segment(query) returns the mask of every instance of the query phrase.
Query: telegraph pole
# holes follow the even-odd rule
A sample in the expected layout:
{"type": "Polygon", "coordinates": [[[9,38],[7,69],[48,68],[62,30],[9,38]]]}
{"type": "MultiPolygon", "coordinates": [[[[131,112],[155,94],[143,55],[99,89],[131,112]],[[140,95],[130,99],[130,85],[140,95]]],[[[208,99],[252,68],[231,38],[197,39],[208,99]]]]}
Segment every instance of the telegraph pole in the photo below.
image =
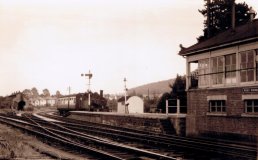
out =
{"type": "Polygon", "coordinates": [[[88,102],[89,108],[91,104],[90,95],[90,83],[91,85],[90,81],[93,75],[89,70],[89,73],[85,74],[81,74],[82,78],[83,76],[88,77],[88,81],[89,79],[88,84],[88,102]]]}
{"type": "Polygon", "coordinates": [[[126,78],[124,78],[124,82],[125,94],[125,114],[128,114],[129,112],[127,102],[126,104],[127,99],[126,96],[127,98],[127,93],[126,80],[127,82],[126,78]]]}
{"type": "MultiPolygon", "coordinates": [[[[70,85],[68,88],[69,96],[70,96],[71,89],[70,85]]],[[[68,97],[68,108],[69,110],[70,101],[70,97],[68,97]]]]}

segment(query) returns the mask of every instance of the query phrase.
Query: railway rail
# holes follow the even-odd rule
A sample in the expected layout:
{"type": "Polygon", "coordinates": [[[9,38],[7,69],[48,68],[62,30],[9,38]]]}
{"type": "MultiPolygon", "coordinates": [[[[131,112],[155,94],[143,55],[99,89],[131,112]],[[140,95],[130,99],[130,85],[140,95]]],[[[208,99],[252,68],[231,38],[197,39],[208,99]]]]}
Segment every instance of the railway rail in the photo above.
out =
{"type": "Polygon", "coordinates": [[[127,128],[95,123],[82,121],[73,120],[53,115],[41,115],[49,118],[56,119],[62,122],[54,122],[58,124],[79,132],[90,134],[95,136],[99,136],[107,138],[121,142],[129,142],[133,145],[141,143],[141,144],[145,144],[144,147],[148,146],[153,149],[157,148],[160,150],[164,150],[164,152],[178,152],[181,154],[186,155],[190,153],[190,155],[183,157],[185,158],[189,157],[190,158],[194,157],[193,153],[194,154],[223,157],[226,157],[223,159],[248,159],[246,160],[256,159],[257,153],[257,146],[253,144],[245,144],[236,142],[228,141],[215,141],[212,139],[190,138],[186,137],[181,137],[173,135],[160,134],[127,128]]]}
{"type": "Polygon", "coordinates": [[[63,146],[67,149],[75,151],[90,157],[91,158],[93,157],[99,159],[134,159],[132,158],[145,159],[147,158],[152,159],[177,159],[174,157],[168,156],[153,152],[121,144],[108,140],[76,131],[70,129],[63,126],[59,124],[55,124],[54,122],[47,122],[34,117],[33,116],[25,115],[23,117],[0,115],[0,121],[7,124],[20,129],[28,133],[35,135],[47,143],[54,145],[63,146]]]}

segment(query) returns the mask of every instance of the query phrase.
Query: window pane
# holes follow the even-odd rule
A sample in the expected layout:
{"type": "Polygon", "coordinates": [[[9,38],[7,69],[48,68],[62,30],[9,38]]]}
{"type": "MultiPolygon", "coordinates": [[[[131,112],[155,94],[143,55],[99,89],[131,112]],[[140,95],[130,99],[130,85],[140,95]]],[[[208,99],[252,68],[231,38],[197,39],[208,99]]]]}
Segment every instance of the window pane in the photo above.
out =
{"type": "Polygon", "coordinates": [[[258,107],[254,107],[254,112],[258,112],[258,107]]]}
{"type": "Polygon", "coordinates": [[[222,57],[218,57],[218,65],[219,67],[223,67],[223,57],[221,56],[222,57]]]}
{"type": "Polygon", "coordinates": [[[222,101],[222,106],[225,106],[225,100],[222,101]]]}
{"type": "Polygon", "coordinates": [[[210,106],[210,112],[226,112],[225,101],[223,100],[213,100],[209,102],[210,106]]]}
{"type": "Polygon", "coordinates": [[[241,63],[245,63],[246,61],[246,53],[244,52],[242,53],[241,54],[241,63]]]}
{"type": "Polygon", "coordinates": [[[212,67],[217,67],[217,58],[213,58],[211,59],[212,61],[212,67]]]}
{"type": "Polygon", "coordinates": [[[254,79],[254,70],[249,70],[248,69],[247,74],[248,81],[253,81],[254,79]]]}
{"type": "Polygon", "coordinates": [[[244,63],[241,63],[240,66],[241,69],[246,69],[247,68],[246,65],[248,64],[244,63]]]}
{"type": "Polygon", "coordinates": [[[258,100],[254,100],[254,106],[258,107],[258,100]]]}
{"type": "Polygon", "coordinates": [[[233,54],[232,57],[232,64],[236,64],[236,54],[233,54]]]}
{"type": "Polygon", "coordinates": [[[225,65],[230,65],[231,64],[231,60],[229,59],[231,59],[231,55],[227,55],[226,57],[225,55],[225,65]]]}
{"type": "Polygon", "coordinates": [[[248,57],[247,62],[249,63],[254,62],[254,55],[253,51],[249,51],[248,54],[247,59],[248,57]]]}
{"type": "Polygon", "coordinates": [[[247,107],[253,106],[252,105],[252,100],[247,100],[246,103],[247,107]]]}
{"type": "Polygon", "coordinates": [[[223,72],[222,74],[218,74],[218,79],[217,84],[222,84],[223,80],[223,72]]]}
{"type": "Polygon", "coordinates": [[[247,112],[252,112],[252,107],[247,107],[247,112]]]}
{"type": "Polygon", "coordinates": [[[225,73],[226,82],[225,80],[226,84],[229,84],[236,83],[236,70],[235,72],[236,68],[236,54],[231,54],[233,55],[229,55],[225,56],[225,62],[226,60],[225,64],[226,63],[225,69],[226,73],[225,71],[226,75],[225,73]]]}
{"type": "Polygon", "coordinates": [[[256,64],[256,81],[258,81],[258,61],[256,64]]]}
{"type": "Polygon", "coordinates": [[[231,66],[230,65],[226,65],[225,67],[225,71],[230,71],[231,70],[231,66]]]}
{"type": "Polygon", "coordinates": [[[241,71],[240,75],[241,77],[241,82],[246,82],[247,81],[246,78],[246,71],[241,71]]]}
{"type": "Polygon", "coordinates": [[[198,83],[200,86],[204,86],[208,84],[209,80],[208,79],[208,75],[205,75],[208,73],[209,69],[209,60],[207,59],[203,59],[205,60],[199,60],[198,65],[198,73],[199,79],[198,83]]]}

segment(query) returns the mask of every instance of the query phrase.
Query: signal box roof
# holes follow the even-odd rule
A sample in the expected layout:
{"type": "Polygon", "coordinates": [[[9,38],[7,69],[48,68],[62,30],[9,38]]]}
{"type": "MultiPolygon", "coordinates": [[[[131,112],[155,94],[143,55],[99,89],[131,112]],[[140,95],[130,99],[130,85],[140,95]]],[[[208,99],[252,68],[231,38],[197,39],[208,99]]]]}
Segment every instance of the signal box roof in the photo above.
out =
{"type": "Polygon", "coordinates": [[[231,29],[229,29],[215,36],[201,42],[195,44],[187,48],[183,48],[179,53],[179,55],[184,56],[186,56],[196,54],[213,50],[237,45],[247,43],[258,41],[258,19],[256,19],[251,22],[249,22],[246,24],[236,27],[234,31],[231,29]]]}

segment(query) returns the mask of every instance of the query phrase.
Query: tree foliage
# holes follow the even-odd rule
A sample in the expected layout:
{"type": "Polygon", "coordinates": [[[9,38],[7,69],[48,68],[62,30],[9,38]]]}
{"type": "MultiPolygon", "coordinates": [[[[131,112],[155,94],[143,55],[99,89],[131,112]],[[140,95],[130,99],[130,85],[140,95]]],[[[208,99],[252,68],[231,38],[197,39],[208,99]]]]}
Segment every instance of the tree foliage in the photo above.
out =
{"type": "Polygon", "coordinates": [[[166,111],[166,100],[171,99],[171,94],[167,92],[163,94],[158,101],[157,105],[157,109],[163,113],[167,112],[166,111]]]}
{"type": "Polygon", "coordinates": [[[164,93],[159,100],[157,104],[157,108],[159,111],[160,109],[162,113],[165,113],[166,109],[166,100],[171,99],[179,99],[180,101],[180,105],[185,106],[186,106],[187,100],[187,95],[185,90],[186,88],[186,80],[185,76],[183,76],[177,75],[177,76],[173,84],[174,85],[170,85],[171,91],[170,93],[164,93]]]}
{"type": "Polygon", "coordinates": [[[58,98],[62,96],[62,95],[58,89],[56,92],[56,95],[54,95],[58,98]]]}
{"type": "MultiPolygon", "coordinates": [[[[199,40],[197,41],[202,41],[208,38],[216,35],[221,32],[231,28],[232,24],[232,6],[234,2],[235,4],[235,0],[211,0],[210,4],[209,5],[205,4],[203,9],[198,11],[207,19],[204,21],[204,35],[197,38],[199,40]],[[208,34],[208,23],[207,18],[208,14],[208,9],[209,11],[209,27],[210,31],[208,34]]],[[[238,26],[244,24],[250,21],[250,16],[249,11],[250,9],[248,5],[244,2],[242,3],[236,3],[235,6],[235,18],[236,16],[235,25],[238,26]]]]}
{"type": "Polygon", "coordinates": [[[39,95],[38,91],[34,86],[31,90],[32,93],[34,98],[35,98],[39,96],[39,95]]]}
{"type": "Polygon", "coordinates": [[[44,89],[43,92],[43,96],[45,97],[49,97],[50,95],[50,93],[48,89],[44,89]]]}
{"type": "Polygon", "coordinates": [[[32,94],[31,90],[27,89],[24,89],[22,92],[22,94],[26,97],[24,98],[29,98],[33,95],[32,94]]]}

